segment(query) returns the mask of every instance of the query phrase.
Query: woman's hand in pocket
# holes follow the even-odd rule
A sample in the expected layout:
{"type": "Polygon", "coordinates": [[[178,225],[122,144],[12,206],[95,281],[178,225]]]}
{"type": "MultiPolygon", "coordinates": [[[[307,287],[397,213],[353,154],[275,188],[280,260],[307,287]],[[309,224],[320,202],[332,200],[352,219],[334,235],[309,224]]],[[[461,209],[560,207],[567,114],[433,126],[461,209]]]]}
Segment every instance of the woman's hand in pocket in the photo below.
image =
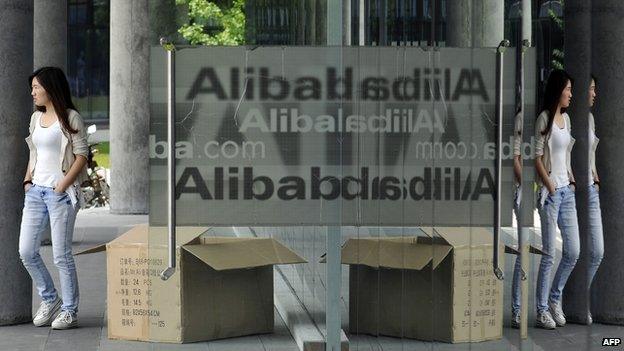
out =
{"type": "Polygon", "coordinates": [[[67,188],[67,187],[61,180],[60,182],[56,184],[56,185],[53,189],[54,192],[58,194],[61,194],[65,192],[67,188]]]}

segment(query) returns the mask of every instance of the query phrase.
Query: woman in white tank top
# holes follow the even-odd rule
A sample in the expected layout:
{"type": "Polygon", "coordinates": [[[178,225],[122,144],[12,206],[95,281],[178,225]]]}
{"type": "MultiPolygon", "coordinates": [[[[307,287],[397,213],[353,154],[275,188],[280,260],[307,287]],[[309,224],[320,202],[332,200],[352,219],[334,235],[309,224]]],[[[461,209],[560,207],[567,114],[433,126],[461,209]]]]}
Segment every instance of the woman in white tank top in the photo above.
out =
{"type": "MultiPolygon", "coordinates": [[[[590,112],[588,116],[589,120],[589,143],[590,148],[589,161],[589,187],[588,194],[589,200],[588,207],[589,231],[587,244],[588,242],[589,258],[587,287],[590,289],[594,277],[599,267],[604,255],[604,241],[599,192],[600,188],[600,180],[596,166],[596,152],[599,140],[596,134],[594,115],[590,112]]],[[[593,75],[591,78],[589,92],[589,106],[593,108],[596,95],[596,79],[593,75]]],[[[590,311],[588,309],[587,318],[587,324],[591,324],[594,322],[590,311]]]]}
{"type": "Polygon", "coordinates": [[[53,67],[44,67],[34,72],[29,78],[32,97],[37,110],[31,116],[29,134],[26,140],[30,153],[30,157],[23,184],[25,193],[24,206],[21,225],[19,247],[20,258],[32,278],[42,302],[33,320],[36,326],[50,326],[54,329],[66,329],[76,327],[79,298],[78,281],[72,251],[72,239],[77,211],[83,202],[79,185],[86,177],[86,167],[88,149],[84,124],[72,102],[68,82],[61,69],[53,67]],[[46,227],[50,223],[54,263],[59,271],[60,291],[58,291],[39,253],[42,232],[46,227]]]}
{"type": "Polygon", "coordinates": [[[545,92],[543,112],[539,115],[536,124],[535,162],[537,174],[536,182],[540,185],[538,206],[541,222],[542,249],[545,254],[541,257],[537,280],[536,297],[537,317],[536,326],[546,329],[565,326],[566,322],[561,303],[562,293],[568,278],[578,259],[580,249],[578,224],[575,197],[575,182],[571,167],[571,150],[575,140],[571,135],[570,119],[565,110],[569,105],[572,95],[572,79],[564,70],[554,70],[549,76],[545,92]],[[552,282],[550,281],[555,255],[555,241],[557,226],[561,232],[563,243],[562,257],[552,282]]]}

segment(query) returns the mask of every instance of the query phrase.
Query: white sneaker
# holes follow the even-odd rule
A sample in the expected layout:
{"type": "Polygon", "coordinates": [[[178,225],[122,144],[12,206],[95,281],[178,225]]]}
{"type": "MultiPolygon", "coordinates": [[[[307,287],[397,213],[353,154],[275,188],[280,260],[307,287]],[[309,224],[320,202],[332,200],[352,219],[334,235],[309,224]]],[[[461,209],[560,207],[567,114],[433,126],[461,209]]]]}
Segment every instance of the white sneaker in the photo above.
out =
{"type": "Polygon", "coordinates": [[[566,325],[566,319],[562,309],[561,304],[560,302],[549,302],[549,310],[555,322],[558,327],[561,327],[566,325]]]}
{"type": "Polygon", "coordinates": [[[591,313],[592,312],[588,312],[587,321],[587,325],[592,325],[593,323],[593,319],[591,313]]]}
{"type": "Polygon", "coordinates": [[[77,318],[77,314],[67,311],[62,311],[56,318],[52,323],[52,329],[56,329],[58,330],[74,328],[78,326],[77,318]]]}
{"type": "Polygon", "coordinates": [[[536,327],[546,329],[555,329],[556,325],[556,324],[551,315],[549,311],[545,311],[541,312],[537,313],[536,327]]]}
{"type": "Polygon", "coordinates": [[[38,327],[49,325],[51,321],[60,309],[62,304],[62,300],[57,296],[53,302],[47,303],[42,301],[39,308],[36,313],[33,319],[33,324],[38,327]]]}

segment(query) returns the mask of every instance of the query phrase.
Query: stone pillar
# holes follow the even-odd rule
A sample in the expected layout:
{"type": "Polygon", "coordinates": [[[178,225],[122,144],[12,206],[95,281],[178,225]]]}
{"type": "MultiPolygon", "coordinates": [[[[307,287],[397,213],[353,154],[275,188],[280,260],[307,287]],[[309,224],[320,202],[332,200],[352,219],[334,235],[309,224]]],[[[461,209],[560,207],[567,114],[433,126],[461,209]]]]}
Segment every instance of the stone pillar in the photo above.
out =
{"type": "Polygon", "coordinates": [[[365,1],[363,0],[359,0],[358,3],[358,9],[359,13],[358,17],[359,21],[358,26],[358,43],[361,47],[365,45],[366,35],[365,36],[366,28],[366,22],[365,1]]]}
{"type": "MultiPolygon", "coordinates": [[[[33,62],[34,70],[46,66],[52,66],[61,68],[67,75],[67,47],[68,11],[67,0],[34,0],[34,38],[33,43],[34,57],[33,62]]],[[[47,245],[51,244],[51,233],[49,224],[42,235],[42,244],[47,245]]]]}
{"type": "Polygon", "coordinates": [[[472,7],[472,0],[457,0],[453,1],[447,2],[446,42],[446,46],[451,47],[472,47],[472,23],[471,19],[472,7]]]}
{"type": "Polygon", "coordinates": [[[622,194],[624,187],[624,169],[620,166],[624,158],[624,146],[621,141],[624,130],[622,119],[624,104],[621,94],[624,88],[624,72],[617,68],[624,58],[624,2],[616,0],[593,1],[591,40],[592,48],[592,70],[598,81],[596,105],[594,110],[597,132],[600,141],[597,153],[597,167],[601,181],[600,192],[605,248],[604,258],[595,278],[591,291],[591,311],[596,322],[624,325],[624,300],[622,293],[624,286],[624,240],[624,219],[622,212],[624,201],[622,194]]]}
{"type": "Polygon", "coordinates": [[[315,45],[328,45],[329,38],[328,40],[329,33],[327,32],[328,18],[328,5],[327,0],[312,0],[312,4],[314,5],[314,21],[312,26],[315,31],[315,36],[314,41],[315,45]]]}
{"type": "Polygon", "coordinates": [[[149,31],[148,0],[112,0],[110,6],[110,147],[111,155],[111,212],[119,214],[144,214],[149,212],[149,162],[148,145],[149,123],[149,31]]]}
{"type": "Polygon", "coordinates": [[[18,250],[19,234],[24,197],[24,193],[21,186],[26,170],[28,159],[27,147],[24,140],[28,133],[29,119],[33,109],[27,79],[32,72],[33,52],[33,0],[0,0],[0,71],[2,75],[0,82],[0,105],[2,109],[0,116],[0,177],[0,238],[0,274],[4,283],[0,285],[0,297],[5,303],[0,304],[0,326],[32,321],[32,282],[19,257],[18,250]]]}
{"type": "Polygon", "coordinates": [[[497,0],[456,0],[447,2],[446,47],[497,47],[503,39],[504,35],[504,2],[497,0]]]}
{"type": "Polygon", "coordinates": [[[352,38],[351,23],[352,15],[351,4],[351,0],[343,0],[342,21],[343,31],[342,29],[343,41],[343,46],[350,46],[352,41],[351,38],[352,38]]]}
{"type": "Polygon", "coordinates": [[[572,134],[576,140],[572,154],[573,171],[577,185],[576,190],[576,200],[581,252],[575,268],[569,279],[563,292],[563,306],[567,319],[572,322],[586,323],[588,307],[587,267],[588,263],[588,185],[590,180],[588,174],[588,117],[589,112],[588,97],[592,55],[591,51],[592,43],[591,27],[592,23],[591,10],[592,2],[587,0],[568,0],[564,9],[565,29],[564,52],[568,53],[565,58],[564,66],[566,70],[575,80],[573,90],[573,101],[567,113],[571,116],[572,134]]]}
{"type": "Polygon", "coordinates": [[[532,21],[531,0],[522,0],[522,39],[530,40],[528,41],[532,43],[532,21]]]}
{"type": "Polygon", "coordinates": [[[35,0],[34,3],[34,65],[35,69],[45,66],[53,66],[61,68],[67,75],[67,43],[68,11],[67,0],[35,0]]]}

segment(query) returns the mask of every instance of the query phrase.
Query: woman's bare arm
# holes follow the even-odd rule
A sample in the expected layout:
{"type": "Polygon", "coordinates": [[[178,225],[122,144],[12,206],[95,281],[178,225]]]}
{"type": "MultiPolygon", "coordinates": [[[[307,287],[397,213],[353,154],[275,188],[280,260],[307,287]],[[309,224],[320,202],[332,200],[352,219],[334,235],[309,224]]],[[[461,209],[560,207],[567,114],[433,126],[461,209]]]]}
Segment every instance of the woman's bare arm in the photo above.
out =
{"type": "Polygon", "coordinates": [[[75,181],[79,174],[86,165],[88,160],[82,155],[76,155],[75,161],[73,163],[69,171],[65,175],[63,179],[59,182],[55,188],[55,191],[59,192],[63,192],[75,181]]]}

